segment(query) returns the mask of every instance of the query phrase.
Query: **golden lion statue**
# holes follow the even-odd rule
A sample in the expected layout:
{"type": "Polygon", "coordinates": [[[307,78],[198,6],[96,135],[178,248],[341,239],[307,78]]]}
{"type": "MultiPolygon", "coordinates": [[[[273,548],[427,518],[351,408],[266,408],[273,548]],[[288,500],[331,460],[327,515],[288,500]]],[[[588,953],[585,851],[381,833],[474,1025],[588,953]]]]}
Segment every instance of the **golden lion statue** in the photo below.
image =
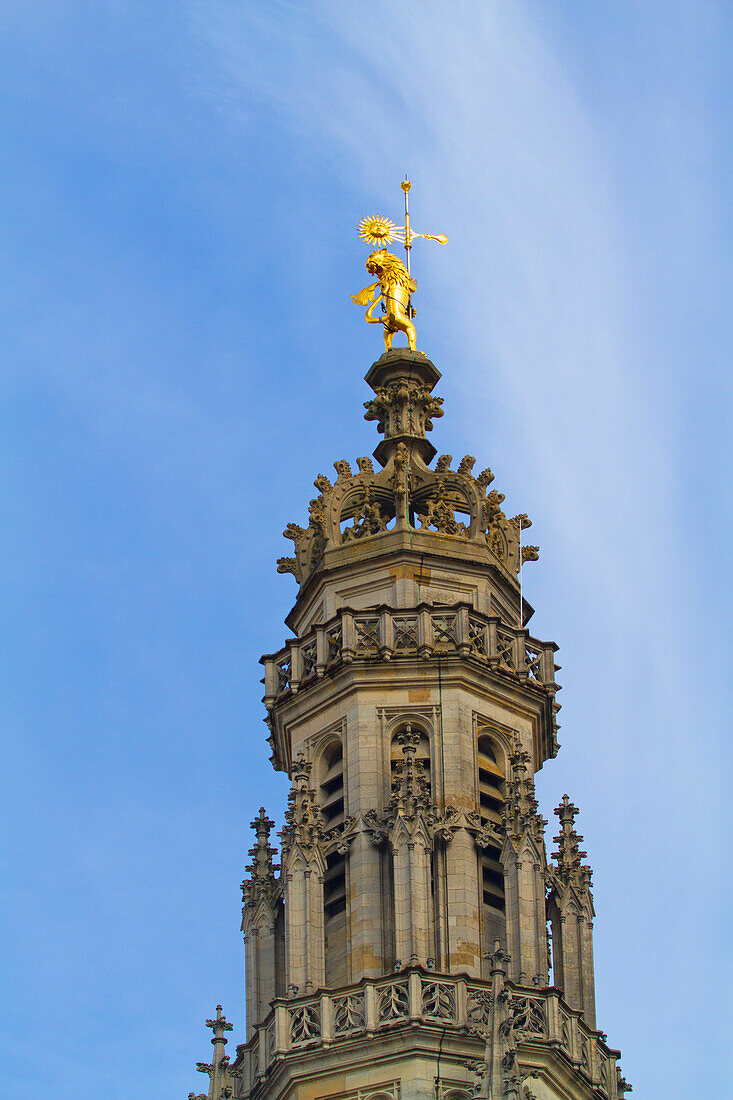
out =
{"type": "Polygon", "coordinates": [[[382,324],[386,350],[390,350],[394,334],[400,331],[406,334],[410,350],[416,351],[416,330],[411,318],[415,315],[411,305],[411,293],[417,289],[417,284],[411,277],[402,261],[384,248],[371,253],[365,265],[368,272],[377,276],[378,280],[351,298],[358,305],[368,305],[365,316],[367,323],[382,324]],[[374,317],[374,310],[381,301],[382,317],[374,317]],[[380,290],[371,297],[377,286],[380,290]]]}

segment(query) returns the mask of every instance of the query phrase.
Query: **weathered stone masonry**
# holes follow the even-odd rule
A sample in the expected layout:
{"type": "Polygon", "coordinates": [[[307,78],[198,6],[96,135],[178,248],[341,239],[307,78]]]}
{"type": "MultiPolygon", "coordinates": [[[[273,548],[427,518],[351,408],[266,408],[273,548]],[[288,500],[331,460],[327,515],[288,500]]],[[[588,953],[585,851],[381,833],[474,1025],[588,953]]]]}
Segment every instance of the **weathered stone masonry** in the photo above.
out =
{"type": "Polygon", "coordinates": [[[295,550],[277,563],[280,572],[293,574],[300,590],[286,622],[293,635],[278,652],[263,657],[266,717],[274,767],[287,772],[292,785],[277,865],[271,822],[263,808],[252,824],[256,836],[243,888],[247,1033],[232,1062],[224,1055],[226,1019],[212,1020],[214,1061],[198,1067],[209,1075],[209,1098],[368,1100],[468,1100],[473,1096],[618,1100],[629,1090],[617,1067],[618,1056],[595,1026],[592,877],[574,825],[577,810],[565,795],[559,808],[558,848],[549,861],[534,786],[534,773],[558,752],[554,644],[532,638],[526,625],[533,611],[522,598],[518,571],[538,550],[523,543],[528,516],[506,517],[490,469],[474,476],[474,457],[438,457],[427,435],[444,410],[433,391],[440,374],[424,354],[396,348],[379,358],[365,376],[375,395],[364,407],[383,437],[371,458],[335,462],[335,481],[319,474],[306,528],[292,523],[284,530],[295,550]]]}

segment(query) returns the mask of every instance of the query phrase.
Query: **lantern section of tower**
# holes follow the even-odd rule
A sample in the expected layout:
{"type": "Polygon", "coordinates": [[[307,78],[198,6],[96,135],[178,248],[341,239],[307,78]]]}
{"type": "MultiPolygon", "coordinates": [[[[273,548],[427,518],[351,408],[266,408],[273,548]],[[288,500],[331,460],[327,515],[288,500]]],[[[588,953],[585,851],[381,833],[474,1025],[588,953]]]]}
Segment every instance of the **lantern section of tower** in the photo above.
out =
{"type": "Polygon", "coordinates": [[[538,548],[524,543],[527,515],[506,516],[490,469],[474,474],[474,457],[438,456],[428,436],[443,411],[436,367],[419,350],[389,349],[365,375],[373,393],[364,408],[381,437],[373,456],[334,462],[335,477],[317,476],[307,525],[287,525],[294,552],[278,561],[278,571],[294,575],[299,593],[286,621],[292,635],[279,650],[262,658],[272,764],[289,775],[291,788],[277,864],[270,819],[263,808],[252,824],[256,838],[243,884],[247,1035],[230,1062],[221,1027],[215,1033],[215,1061],[209,1065],[209,1098],[331,1097],[335,1100],[466,1100],[477,1097],[620,1099],[629,1088],[595,1019],[591,874],[574,825],[577,810],[565,795],[559,808],[558,851],[548,858],[533,776],[558,750],[555,645],[533,637],[519,579],[522,563],[538,557],[538,548]]]}

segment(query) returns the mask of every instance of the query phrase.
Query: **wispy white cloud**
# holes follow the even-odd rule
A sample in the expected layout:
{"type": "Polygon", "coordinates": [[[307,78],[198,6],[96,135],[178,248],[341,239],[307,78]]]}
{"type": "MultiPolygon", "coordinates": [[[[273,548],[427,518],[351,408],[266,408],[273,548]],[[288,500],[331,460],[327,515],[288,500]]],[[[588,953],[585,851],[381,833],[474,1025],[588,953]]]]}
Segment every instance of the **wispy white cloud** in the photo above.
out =
{"type": "MultiPolygon", "coordinates": [[[[455,358],[449,383],[460,391],[466,438],[480,438],[488,409],[502,408],[503,421],[494,414],[489,459],[498,463],[510,455],[518,483],[530,477],[544,541],[561,545],[580,600],[593,602],[617,629],[632,622],[667,637],[680,613],[668,601],[670,579],[681,565],[670,503],[675,472],[669,432],[641,355],[646,343],[629,307],[634,294],[633,241],[617,204],[601,135],[526,4],[383,4],[342,6],[277,4],[243,13],[239,4],[201,5],[201,26],[219,53],[226,110],[281,110],[286,124],[336,153],[344,178],[383,201],[398,205],[396,182],[406,165],[419,184],[415,196],[420,222],[448,231],[452,244],[438,256],[426,249],[417,259],[433,291],[421,301],[422,346],[449,346],[455,358]],[[624,594],[620,601],[607,599],[610,590],[624,594]]],[[[660,684],[672,688],[673,677],[657,646],[648,652],[660,684]]]]}
{"type": "MultiPolygon", "coordinates": [[[[707,1091],[705,1045],[716,1040],[702,973],[720,974],[722,811],[727,754],[721,689],[729,652],[719,638],[724,599],[720,523],[726,478],[709,475],[707,499],[695,480],[708,465],[711,396],[722,406],[731,371],[709,318],[722,316],[722,252],[710,263],[719,230],[709,204],[722,201],[718,156],[724,130],[709,132],[708,113],[725,41],[714,0],[651,0],[643,5],[530,0],[323,2],[228,0],[96,5],[10,2],[0,95],[5,93],[6,241],[18,271],[4,280],[14,330],[8,349],[20,399],[12,431],[25,435],[24,532],[16,562],[23,598],[7,659],[24,669],[16,720],[31,730],[37,757],[28,765],[21,738],[12,739],[26,777],[64,757],[86,763],[55,778],[77,815],[89,804],[116,815],[118,771],[97,758],[100,726],[131,759],[118,776],[134,807],[151,774],[170,784],[156,853],[159,942],[180,924],[179,890],[198,944],[167,960],[178,982],[182,960],[200,959],[187,1007],[176,997],[171,1033],[188,1064],[194,998],[242,999],[234,945],[206,934],[236,893],[247,814],[269,790],[271,813],[282,805],[282,777],[271,773],[261,735],[256,653],[276,647],[290,579],[270,575],[283,524],[304,514],[313,473],[373,435],[358,418],[359,373],[381,344],[347,299],[362,283],[356,220],[372,209],[399,216],[401,175],[411,173],[415,225],[449,234],[450,247],[415,247],[419,342],[442,370],[447,415],[435,428],[436,445],[492,464],[511,511],[529,511],[544,555],[524,576],[540,636],[557,636],[563,668],[563,753],[539,777],[545,812],[566,785],[579,803],[596,880],[600,1021],[624,1051],[636,1091],[668,1097],[707,1091]],[[179,882],[166,849],[169,835],[190,836],[193,781],[199,834],[226,838],[179,882]],[[680,928],[699,950],[696,979],[677,989],[680,928]],[[714,384],[698,366],[700,337],[718,366],[714,384]],[[674,1049],[696,1013],[706,1031],[674,1049]],[[28,593],[58,592],[28,608],[28,593]],[[258,748],[243,765],[242,738],[258,748]],[[655,1003],[640,1027],[637,1004],[655,1003]]],[[[104,997],[128,978],[100,979],[85,935],[55,991],[33,945],[14,962],[58,1051],[89,1007],[78,976],[85,965],[104,1022],[104,997]]],[[[38,807],[28,795],[20,875],[50,860],[44,829],[64,835],[65,814],[57,810],[34,835],[38,807]]],[[[76,927],[75,891],[28,895],[28,914],[76,927]]],[[[35,1066],[38,1087],[79,1088],[28,1049],[19,1064],[35,1066]]],[[[154,961],[146,988],[126,986],[153,1018],[162,987],[154,961]]],[[[152,930],[141,941],[129,911],[131,959],[159,954],[152,930]]],[[[152,1040],[140,1080],[172,1080],[152,1040]]],[[[725,457],[725,417],[716,411],[717,452],[725,457]]],[[[114,1027],[109,1044],[141,1052],[114,1027]]],[[[105,1046],[95,1068],[109,1082],[105,1046]]]]}
{"type": "MultiPolygon", "coordinates": [[[[649,837],[644,855],[626,831],[633,887],[649,914],[658,907],[659,889],[647,878],[650,853],[666,874],[680,857],[701,891],[717,857],[714,846],[702,857],[695,852],[687,818],[667,813],[688,775],[691,725],[699,752],[720,752],[718,703],[709,696],[706,668],[680,667],[676,639],[700,645],[709,625],[700,619],[701,581],[694,579],[696,547],[686,538],[677,497],[683,460],[674,443],[684,384],[655,338],[656,317],[639,309],[655,276],[654,257],[637,255],[648,239],[638,228],[611,155],[603,121],[559,59],[540,7],[527,3],[309,4],[241,5],[224,2],[198,5],[198,30],[219,57],[220,84],[207,90],[244,121],[264,110],[277,112],[282,124],[325,151],[346,185],[394,217],[398,207],[397,182],[407,168],[414,181],[414,221],[451,237],[448,250],[424,248],[416,258],[421,284],[419,332],[425,350],[439,349],[446,387],[453,392],[453,425],[440,430],[497,466],[512,483],[515,510],[529,510],[554,565],[552,583],[574,661],[569,678],[580,704],[567,701],[576,726],[568,732],[575,752],[554,764],[542,781],[553,795],[570,775],[594,797],[587,820],[602,853],[604,833],[622,842],[617,813],[629,812],[632,831],[649,837]],[[662,362],[646,358],[655,346],[662,362]]],[[[641,936],[630,957],[671,950],[677,932],[671,928],[653,943],[641,936]]],[[[695,13],[683,2],[666,38],[687,34],[695,13]]],[[[620,923],[625,902],[608,897],[620,923]]],[[[692,920],[692,901],[679,903],[692,920]]]]}

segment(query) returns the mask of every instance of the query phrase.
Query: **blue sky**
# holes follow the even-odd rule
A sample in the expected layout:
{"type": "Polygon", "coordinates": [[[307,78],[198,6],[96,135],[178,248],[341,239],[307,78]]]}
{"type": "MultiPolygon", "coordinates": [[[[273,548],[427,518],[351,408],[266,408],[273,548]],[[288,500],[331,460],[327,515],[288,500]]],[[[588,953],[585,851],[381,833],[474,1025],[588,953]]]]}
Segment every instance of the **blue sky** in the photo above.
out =
{"type": "Polygon", "coordinates": [[[192,1065],[210,1050],[203,1021],[220,1001],[242,1037],[243,987],[239,888],[250,844],[249,822],[262,802],[281,820],[286,782],[269,768],[257,657],[280,646],[295,585],[274,572],[286,522],[304,520],[315,474],[373,449],[377,435],[362,419],[363,376],[382,344],[348,297],[366,282],[355,225],[366,212],[401,213],[400,178],[410,172],[414,226],[450,236],[450,246],[415,246],[419,343],[442,371],[446,415],[433,432],[439,450],[491,464],[511,512],[528,511],[542,558],[524,573],[537,635],[560,643],[562,752],[537,778],[545,817],[566,789],[576,802],[595,878],[598,1017],[639,1097],[727,1096],[725,984],[731,975],[728,838],[731,476],[731,6],[709,0],[336,3],[5,0],[0,50],[4,353],[4,804],[3,1095],[180,1097],[202,1084],[192,1065]]]}

